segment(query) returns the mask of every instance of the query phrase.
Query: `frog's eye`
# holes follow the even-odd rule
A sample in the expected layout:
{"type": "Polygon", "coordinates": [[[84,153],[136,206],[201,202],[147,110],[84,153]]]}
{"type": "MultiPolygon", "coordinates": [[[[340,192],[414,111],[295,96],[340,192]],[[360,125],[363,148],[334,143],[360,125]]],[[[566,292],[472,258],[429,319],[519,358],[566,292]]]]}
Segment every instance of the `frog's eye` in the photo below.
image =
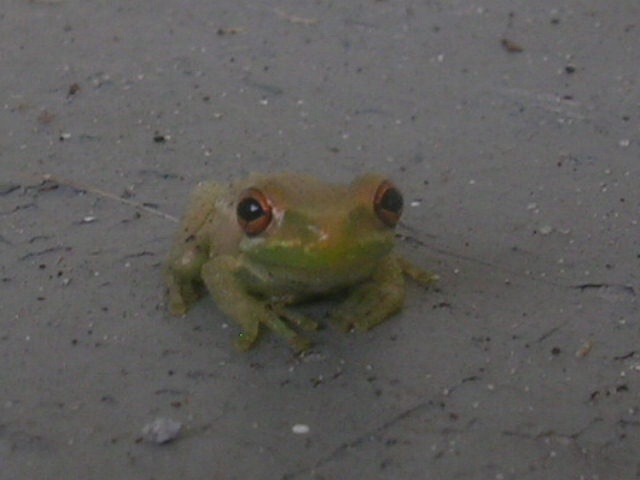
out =
{"type": "Polygon", "coordinates": [[[374,196],[374,208],[375,212],[381,221],[386,225],[390,227],[395,227],[399,220],[403,209],[403,198],[400,192],[392,183],[385,179],[378,187],[374,196]]]}
{"type": "Polygon", "coordinates": [[[257,235],[265,230],[271,222],[272,216],[272,206],[266,195],[256,188],[249,188],[242,193],[236,209],[237,221],[244,232],[249,236],[257,235]]]}

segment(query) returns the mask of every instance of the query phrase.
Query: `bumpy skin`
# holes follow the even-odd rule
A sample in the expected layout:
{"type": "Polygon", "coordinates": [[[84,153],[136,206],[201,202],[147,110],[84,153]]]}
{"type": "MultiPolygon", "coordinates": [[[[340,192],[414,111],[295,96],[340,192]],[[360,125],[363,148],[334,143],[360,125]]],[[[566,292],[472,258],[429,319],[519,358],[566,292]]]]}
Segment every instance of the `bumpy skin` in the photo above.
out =
{"type": "Polygon", "coordinates": [[[327,184],[307,175],[284,173],[275,175],[254,175],[228,186],[212,182],[202,183],[195,190],[170,253],[166,271],[170,311],[176,315],[184,315],[203,294],[209,291],[220,308],[240,324],[242,330],[236,345],[244,351],[254,345],[260,333],[260,325],[264,325],[287,340],[297,351],[307,349],[310,343],[290,326],[312,331],[317,326],[314,321],[286,308],[288,304],[347,290],[347,297],[331,316],[332,323],[342,330],[368,330],[400,310],[405,298],[404,273],[424,284],[430,284],[435,278],[392,253],[394,231],[374,213],[372,198],[384,177],[373,174],[361,176],[348,185],[327,184]],[[250,187],[257,188],[267,196],[273,208],[273,218],[267,229],[255,236],[247,236],[237,221],[236,210],[241,192],[250,187]]]}

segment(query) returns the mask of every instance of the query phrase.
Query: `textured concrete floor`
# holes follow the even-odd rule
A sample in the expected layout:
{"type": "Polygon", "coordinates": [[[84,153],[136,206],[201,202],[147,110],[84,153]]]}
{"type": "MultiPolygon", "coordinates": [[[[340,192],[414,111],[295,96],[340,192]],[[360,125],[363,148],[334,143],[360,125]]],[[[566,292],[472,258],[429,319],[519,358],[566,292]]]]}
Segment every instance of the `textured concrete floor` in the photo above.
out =
{"type": "MultiPolygon", "coordinates": [[[[284,1],[190,0],[186,1],[6,0],[0,8],[0,463],[1,479],[375,479],[623,479],[640,478],[640,225],[640,5],[636,0],[600,1],[284,1]],[[315,349],[301,359],[271,335],[247,355],[231,347],[236,328],[206,299],[182,320],[166,314],[160,268],[190,190],[200,180],[283,170],[299,170],[342,181],[369,169],[388,173],[403,188],[408,205],[399,251],[442,276],[438,292],[411,286],[405,311],[367,334],[342,334],[327,328],[314,336],[315,349]],[[141,439],[141,428],[158,417],[183,423],[179,438],[162,446],[141,439]],[[295,425],[307,425],[308,433],[293,433],[295,425]]],[[[335,305],[328,302],[310,308],[320,318],[335,305]]]]}

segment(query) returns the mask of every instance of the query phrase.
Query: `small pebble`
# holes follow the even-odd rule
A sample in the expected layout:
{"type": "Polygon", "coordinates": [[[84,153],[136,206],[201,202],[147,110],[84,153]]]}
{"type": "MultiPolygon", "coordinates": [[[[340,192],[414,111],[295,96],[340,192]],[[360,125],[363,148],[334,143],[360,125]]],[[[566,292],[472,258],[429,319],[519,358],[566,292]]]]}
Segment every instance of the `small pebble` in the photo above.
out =
{"type": "Polygon", "coordinates": [[[295,434],[308,434],[310,430],[309,426],[305,424],[296,424],[292,426],[292,432],[295,434]]]}
{"type": "Polygon", "coordinates": [[[164,444],[175,440],[178,436],[182,428],[182,423],[168,418],[157,418],[143,427],[142,432],[143,439],[148,442],[159,444],[164,444]]]}

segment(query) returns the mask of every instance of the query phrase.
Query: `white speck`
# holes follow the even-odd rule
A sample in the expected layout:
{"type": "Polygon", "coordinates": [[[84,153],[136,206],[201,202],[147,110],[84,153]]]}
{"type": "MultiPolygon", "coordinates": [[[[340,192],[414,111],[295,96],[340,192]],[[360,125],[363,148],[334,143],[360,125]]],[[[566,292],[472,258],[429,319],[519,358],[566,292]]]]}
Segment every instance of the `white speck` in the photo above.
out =
{"type": "Polygon", "coordinates": [[[310,430],[309,426],[305,424],[294,424],[291,429],[294,434],[307,434],[311,431],[310,430]]]}
{"type": "Polygon", "coordinates": [[[417,207],[421,205],[421,201],[417,200],[413,201],[410,204],[411,207],[417,207]]]}
{"type": "Polygon", "coordinates": [[[549,225],[545,225],[539,228],[539,233],[542,235],[548,235],[553,231],[553,227],[549,225]]]}
{"type": "Polygon", "coordinates": [[[621,148],[625,148],[629,147],[630,143],[630,140],[628,139],[623,139],[619,141],[619,145],[621,148]]]}
{"type": "Polygon", "coordinates": [[[65,132],[60,134],[60,140],[67,140],[71,138],[71,134],[65,132]]]}
{"type": "Polygon", "coordinates": [[[94,216],[86,216],[82,218],[82,223],[90,223],[95,222],[97,218],[94,216]]]}
{"type": "Polygon", "coordinates": [[[471,179],[468,181],[469,185],[472,185],[476,184],[476,180],[475,179],[471,179]]]}
{"type": "Polygon", "coordinates": [[[259,103],[264,106],[268,105],[268,99],[261,99],[259,103]]]}
{"type": "Polygon", "coordinates": [[[538,206],[537,203],[533,202],[527,205],[527,210],[533,210],[537,209],[538,206]]]}
{"type": "Polygon", "coordinates": [[[178,436],[182,428],[182,424],[180,422],[166,418],[158,418],[143,427],[142,432],[142,436],[146,441],[158,444],[164,444],[176,439],[178,436]]]}

